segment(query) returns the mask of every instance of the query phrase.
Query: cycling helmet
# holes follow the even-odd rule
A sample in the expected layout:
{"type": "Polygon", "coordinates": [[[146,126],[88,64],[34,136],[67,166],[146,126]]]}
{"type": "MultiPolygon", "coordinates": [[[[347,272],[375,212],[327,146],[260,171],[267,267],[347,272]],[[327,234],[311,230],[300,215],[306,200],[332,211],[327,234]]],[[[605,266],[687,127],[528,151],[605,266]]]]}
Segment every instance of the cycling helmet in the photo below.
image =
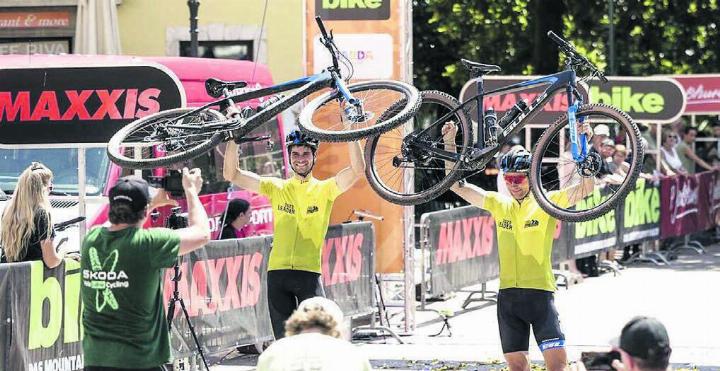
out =
{"type": "Polygon", "coordinates": [[[529,172],[531,163],[531,153],[521,146],[514,146],[511,150],[502,156],[500,160],[500,168],[504,173],[517,172],[529,172]]]}
{"type": "Polygon", "coordinates": [[[313,153],[316,152],[319,145],[319,141],[310,137],[303,133],[299,130],[293,130],[287,135],[286,140],[286,147],[289,152],[292,146],[305,146],[310,147],[313,153]]]}

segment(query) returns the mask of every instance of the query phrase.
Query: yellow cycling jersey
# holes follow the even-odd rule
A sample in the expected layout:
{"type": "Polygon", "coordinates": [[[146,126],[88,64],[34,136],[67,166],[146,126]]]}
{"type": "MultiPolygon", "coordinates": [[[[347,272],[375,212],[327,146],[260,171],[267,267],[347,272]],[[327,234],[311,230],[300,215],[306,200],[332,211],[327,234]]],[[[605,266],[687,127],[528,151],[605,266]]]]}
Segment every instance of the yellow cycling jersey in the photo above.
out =
{"type": "MultiPolygon", "coordinates": [[[[541,209],[531,193],[522,202],[496,192],[487,192],[481,207],[490,212],[495,220],[496,226],[500,267],[500,289],[509,288],[527,288],[551,291],[556,291],[555,279],[552,270],[552,246],[557,220],[541,209]]],[[[555,204],[565,207],[569,204],[567,193],[563,191],[549,193],[549,197],[555,204]]]]}
{"type": "Polygon", "coordinates": [[[260,193],[267,196],[271,202],[274,219],[274,231],[273,246],[270,254],[268,270],[293,269],[321,273],[321,264],[322,250],[334,200],[341,194],[334,177],[326,180],[318,180],[312,177],[306,181],[295,177],[286,180],[262,177],[260,181],[260,193]]]}

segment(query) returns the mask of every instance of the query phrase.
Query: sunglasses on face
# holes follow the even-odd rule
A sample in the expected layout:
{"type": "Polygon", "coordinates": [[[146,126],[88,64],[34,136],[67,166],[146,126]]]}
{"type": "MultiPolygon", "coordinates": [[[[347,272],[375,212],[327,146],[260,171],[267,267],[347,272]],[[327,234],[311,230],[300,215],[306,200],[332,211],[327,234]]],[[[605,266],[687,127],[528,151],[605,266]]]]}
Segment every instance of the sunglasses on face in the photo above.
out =
{"type": "Polygon", "coordinates": [[[512,184],[518,185],[523,183],[527,178],[527,176],[522,174],[505,174],[504,176],[504,180],[509,183],[512,184]]]}

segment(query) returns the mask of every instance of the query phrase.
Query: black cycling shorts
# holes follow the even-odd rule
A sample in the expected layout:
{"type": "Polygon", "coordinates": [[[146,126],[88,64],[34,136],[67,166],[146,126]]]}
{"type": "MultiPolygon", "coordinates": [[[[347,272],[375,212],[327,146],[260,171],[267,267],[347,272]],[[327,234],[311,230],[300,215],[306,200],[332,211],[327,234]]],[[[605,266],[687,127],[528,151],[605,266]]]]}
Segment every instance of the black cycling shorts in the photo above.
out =
{"type": "Polygon", "coordinates": [[[535,289],[510,288],[499,290],[497,304],[497,313],[503,353],[520,352],[527,352],[529,348],[529,341],[531,325],[537,343],[541,351],[556,348],[565,348],[565,337],[561,330],[558,313],[555,307],[553,292],[535,289]]]}

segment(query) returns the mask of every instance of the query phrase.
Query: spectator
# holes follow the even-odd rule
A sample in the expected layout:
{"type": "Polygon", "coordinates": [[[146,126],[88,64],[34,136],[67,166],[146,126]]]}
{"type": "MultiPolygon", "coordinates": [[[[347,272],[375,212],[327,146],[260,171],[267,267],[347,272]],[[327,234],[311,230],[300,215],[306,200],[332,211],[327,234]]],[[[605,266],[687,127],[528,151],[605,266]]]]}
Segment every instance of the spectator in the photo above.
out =
{"type": "Polygon", "coordinates": [[[654,124],[640,124],[639,126],[641,133],[641,141],[644,141],[645,145],[645,155],[643,161],[643,165],[642,172],[650,174],[654,173],[657,169],[657,158],[655,153],[651,154],[647,152],[657,150],[659,149],[656,140],[657,127],[660,125],[654,124]]]}
{"type": "Polygon", "coordinates": [[[696,163],[706,170],[711,170],[714,168],[698,156],[694,151],[692,147],[697,135],[697,128],[686,126],[683,131],[682,139],[675,149],[684,169],[690,174],[694,174],[696,171],[696,163]]]}
{"type": "Polygon", "coordinates": [[[711,147],[707,153],[707,157],[711,164],[716,159],[720,158],[720,120],[715,119],[712,124],[712,134],[716,141],[711,143],[711,147]]]}
{"type": "Polygon", "coordinates": [[[627,150],[625,146],[621,144],[617,144],[615,147],[615,151],[612,157],[612,162],[614,169],[614,173],[618,174],[623,176],[627,174],[630,166],[626,161],[627,157],[627,150]]]}
{"type": "Polygon", "coordinates": [[[325,371],[343,370],[352,371],[371,371],[371,366],[367,358],[349,343],[342,339],[343,314],[339,307],[331,300],[321,297],[314,297],[303,301],[285,323],[285,337],[272,344],[259,358],[257,366],[258,371],[310,370],[325,371]]]}
{"type": "Polygon", "coordinates": [[[608,138],[603,141],[601,146],[600,153],[610,172],[615,173],[616,167],[613,161],[613,157],[615,152],[615,143],[612,139],[608,138]]]}
{"type": "Polygon", "coordinates": [[[2,225],[0,231],[0,245],[4,246],[2,262],[16,262],[40,260],[49,268],[57,267],[62,261],[65,256],[65,251],[56,251],[53,241],[55,234],[51,220],[50,212],[51,208],[49,196],[53,189],[53,172],[41,163],[34,162],[19,175],[15,191],[2,215],[2,225]]]}
{"type": "Polygon", "coordinates": [[[669,359],[672,351],[668,335],[666,329],[662,323],[656,319],[649,317],[640,316],[632,319],[623,327],[618,344],[614,344],[621,355],[621,361],[614,361],[612,365],[616,370],[658,371],[669,370],[669,359]]]}
{"type": "Polygon", "coordinates": [[[221,220],[223,224],[220,239],[227,239],[244,238],[249,236],[249,234],[246,227],[251,215],[250,204],[246,199],[233,199],[228,202],[227,208],[221,220]]]}
{"type": "Polygon", "coordinates": [[[686,169],[684,168],[681,160],[678,155],[675,147],[678,141],[678,136],[675,132],[665,128],[662,133],[662,145],[660,149],[662,155],[661,168],[663,173],[668,176],[672,176],[676,173],[687,173],[686,169]]]}

